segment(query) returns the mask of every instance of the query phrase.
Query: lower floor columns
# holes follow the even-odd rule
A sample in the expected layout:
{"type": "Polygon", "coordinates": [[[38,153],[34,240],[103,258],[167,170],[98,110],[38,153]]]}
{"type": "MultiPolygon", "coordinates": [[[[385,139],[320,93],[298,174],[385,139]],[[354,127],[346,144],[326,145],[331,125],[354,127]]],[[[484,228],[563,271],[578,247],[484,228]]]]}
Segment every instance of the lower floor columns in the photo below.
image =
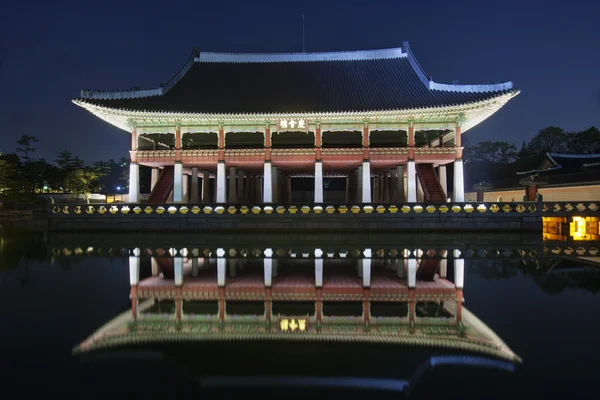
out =
{"type": "Polygon", "coordinates": [[[226,203],[226,178],[225,173],[226,175],[225,165],[224,161],[219,161],[217,165],[216,189],[216,203],[226,203]]]}
{"type": "Polygon", "coordinates": [[[191,186],[189,201],[192,203],[198,203],[199,201],[198,168],[196,167],[192,167],[191,170],[192,171],[191,176],[191,183],[190,188],[191,186]]]}
{"type": "Polygon", "coordinates": [[[323,195],[323,181],[322,162],[318,160],[315,164],[314,183],[314,203],[323,203],[324,200],[323,195]]]}
{"type": "Polygon", "coordinates": [[[409,160],[407,164],[407,202],[417,203],[417,197],[416,168],[414,160],[409,160]]]}
{"type": "Polygon", "coordinates": [[[361,203],[372,203],[371,190],[371,176],[370,161],[363,161],[362,168],[362,174],[361,178],[362,182],[362,190],[361,203]]]}
{"type": "Polygon", "coordinates": [[[446,197],[447,199],[448,195],[447,184],[447,180],[446,165],[439,165],[438,170],[438,172],[439,180],[443,190],[446,197]]]}
{"type": "Polygon", "coordinates": [[[464,202],[464,182],[463,163],[463,159],[456,159],[454,162],[454,172],[453,197],[453,201],[458,202],[464,202]]]}
{"type": "Polygon", "coordinates": [[[202,203],[208,203],[209,201],[210,185],[210,181],[209,172],[207,171],[202,171],[202,195],[201,199],[202,203]]]}
{"type": "Polygon", "coordinates": [[[151,171],[151,185],[150,190],[152,191],[158,181],[160,174],[160,169],[158,168],[152,168],[151,171]]]}
{"type": "Polygon", "coordinates": [[[262,202],[267,203],[273,203],[272,178],[272,166],[270,161],[265,161],[264,165],[263,176],[263,191],[262,202]]]}
{"type": "Polygon", "coordinates": [[[138,203],[140,200],[139,172],[139,164],[135,162],[131,162],[129,170],[129,191],[128,202],[133,203],[138,203]]]}
{"type": "Polygon", "coordinates": [[[174,167],[173,195],[173,202],[179,203],[183,202],[183,177],[184,179],[183,170],[183,164],[180,162],[175,162],[174,167]]]}

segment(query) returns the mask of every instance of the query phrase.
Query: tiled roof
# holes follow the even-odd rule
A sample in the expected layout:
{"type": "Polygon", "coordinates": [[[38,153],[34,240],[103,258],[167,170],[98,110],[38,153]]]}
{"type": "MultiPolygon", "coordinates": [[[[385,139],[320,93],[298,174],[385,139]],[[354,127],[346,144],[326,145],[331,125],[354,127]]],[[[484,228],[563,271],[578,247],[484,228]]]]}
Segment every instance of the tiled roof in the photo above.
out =
{"type": "Polygon", "coordinates": [[[173,79],[158,89],[111,92],[82,91],[82,101],[111,108],[141,111],[189,112],[196,113],[276,113],[366,111],[395,110],[448,106],[469,103],[489,99],[513,90],[510,82],[497,85],[468,86],[439,84],[428,80],[409,50],[405,48],[355,52],[291,54],[238,54],[204,53],[194,55],[173,79]]]}

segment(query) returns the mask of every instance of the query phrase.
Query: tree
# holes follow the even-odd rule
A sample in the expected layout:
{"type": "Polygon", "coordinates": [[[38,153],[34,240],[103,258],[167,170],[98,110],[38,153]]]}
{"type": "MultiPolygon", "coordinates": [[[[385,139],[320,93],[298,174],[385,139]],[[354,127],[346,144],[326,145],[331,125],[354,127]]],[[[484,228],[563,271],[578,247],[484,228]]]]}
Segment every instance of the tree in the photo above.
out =
{"type": "Polygon", "coordinates": [[[533,137],[528,148],[530,152],[538,155],[542,155],[548,153],[557,153],[567,151],[568,145],[568,137],[561,127],[551,126],[539,131],[537,135],[533,137]]]}
{"type": "Polygon", "coordinates": [[[88,202],[89,200],[89,196],[91,193],[91,189],[96,182],[98,176],[96,172],[91,169],[86,168],[82,169],[77,169],[73,171],[69,172],[64,182],[65,188],[70,193],[76,196],[83,194],[88,202]]]}
{"type": "Polygon", "coordinates": [[[568,134],[568,151],[572,154],[593,154],[600,153],[600,131],[595,127],[594,126],[582,131],[568,134]]]}
{"type": "Polygon", "coordinates": [[[55,161],[57,164],[66,174],[77,169],[81,169],[84,167],[84,163],[79,157],[75,156],[70,152],[66,150],[60,152],[57,157],[55,161]]]}
{"type": "Polygon", "coordinates": [[[35,136],[27,135],[22,135],[20,139],[16,141],[21,147],[17,147],[16,151],[24,153],[24,157],[23,157],[26,162],[30,160],[29,153],[35,152],[36,149],[32,146],[34,142],[38,142],[38,140],[35,136]]]}
{"type": "Polygon", "coordinates": [[[480,163],[505,164],[514,162],[516,158],[516,146],[511,143],[500,141],[484,141],[472,146],[466,147],[463,156],[467,162],[480,163]]]}

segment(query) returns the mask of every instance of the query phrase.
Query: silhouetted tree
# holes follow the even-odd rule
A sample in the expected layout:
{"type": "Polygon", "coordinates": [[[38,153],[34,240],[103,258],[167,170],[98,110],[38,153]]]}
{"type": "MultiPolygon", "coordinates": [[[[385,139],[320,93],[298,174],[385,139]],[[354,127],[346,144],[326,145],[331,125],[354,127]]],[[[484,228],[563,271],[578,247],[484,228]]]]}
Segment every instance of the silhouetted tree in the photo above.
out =
{"type": "Polygon", "coordinates": [[[24,153],[24,157],[25,162],[30,161],[29,153],[35,152],[36,149],[33,147],[33,143],[38,142],[38,140],[35,136],[27,135],[22,135],[20,139],[16,141],[20,146],[15,151],[24,153]]]}

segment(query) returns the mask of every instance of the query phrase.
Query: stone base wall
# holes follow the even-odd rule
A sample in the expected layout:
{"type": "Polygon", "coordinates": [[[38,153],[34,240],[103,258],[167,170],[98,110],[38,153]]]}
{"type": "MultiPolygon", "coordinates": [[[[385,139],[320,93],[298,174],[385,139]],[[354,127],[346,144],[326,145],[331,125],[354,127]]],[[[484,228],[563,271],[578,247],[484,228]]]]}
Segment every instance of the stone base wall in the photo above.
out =
{"type": "Polygon", "coordinates": [[[286,231],[352,231],[356,232],[373,231],[423,231],[432,232],[487,231],[542,232],[542,213],[474,213],[452,214],[337,214],[331,215],[323,214],[267,215],[263,214],[229,215],[225,214],[219,215],[190,214],[182,215],[73,215],[49,216],[48,227],[49,231],[77,232],[94,231],[216,231],[243,232],[286,231]]]}

